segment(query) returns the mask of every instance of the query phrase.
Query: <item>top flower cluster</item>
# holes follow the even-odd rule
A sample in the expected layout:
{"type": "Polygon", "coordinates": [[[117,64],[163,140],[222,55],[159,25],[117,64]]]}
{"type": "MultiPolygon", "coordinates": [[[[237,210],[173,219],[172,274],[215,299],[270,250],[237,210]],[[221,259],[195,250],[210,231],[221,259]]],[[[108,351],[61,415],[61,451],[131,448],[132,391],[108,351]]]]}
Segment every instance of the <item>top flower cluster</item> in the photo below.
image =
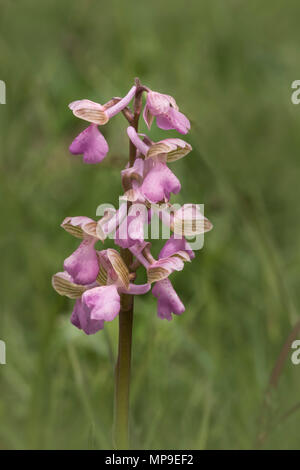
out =
{"type": "Polygon", "coordinates": [[[190,123],[186,116],[180,112],[174,98],[151,90],[135,84],[124,98],[114,98],[104,105],[86,99],[72,102],[69,106],[75,116],[87,121],[91,124],[75,138],[70,147],[71,154],[83,154],[83,162],[92,164],[101,162],[107,154],[109,147],[98,127],[105,124],[115,115],[122,112],[130,123],[127,133],[134,150],[134,156],[121,172],[125,203],[116,211],[108,210],[98,222],[84,216],[76,217],[66,217],[61,226],[71,234],[82,240],[77,250],[64,261],[64,271],[54,275],[52,283],[58,293],[76,299],[75,307],[72,314],[71,320],[74,325],[90,334],[102,329],[105,321],[111,321],[120,312],[120,294],[143,294],[149,291],[154,282],[152,293],[158,300],[158,314],[160,318],[172,319],[172,314],[182,314],[184,307],[169,279],[171,272],[183,270],[184,261],[190,261],[195,255],[184,237],[206,232],[212,228],[211,223],[200,212],[196,205],[188,204],[173,212],[159,208],[163,202],[168,208],[171,194],[177,194],[181,188],[179,180],[169,168],[167,164],[186,156],[191,150],[191,146],[183,140],[176,138],[168,138],[155,143],[146,135],[138,134],[136,120],[137,112],[132,112],[128,105],[133,98],[141,104],[141,93],[146,92],[147,96],[143,116],[149,130],[155,118],[158,127],[165,130],[174,129],[184,135],[190,130],[190,123]],[[170,228],[173,233],[162,249],[157,260],[150,254],[151,243],[144,241],[144,224],[149,223],[155,211],[170,228]],[[129,249],[133,256],[133,262],[129,267],[116,249],[96,250],[95,245],[98,240],[103,241],[113,232],[115,244],[124,249],[129,249]],[[142,265],[147,271],[147,283],[142,285],[134,284],[137,268],[142,265]],[[136,204],[144,210],[136,210],[136,204]]]}
{"type": "MultiPolygon", "coordinates": [[[[104,105],[85,99],[72,102],[69,106],[75,116],[91,123],[86,129],[75,138],[70,147],[71,154],[83,154],[83,162],[91,164],[101,162],[107,154],[109,149],[107,142],[97,127],[106,124],[112,117],[126,109],[128,105],[135,95],[137,87],[133,86],[124,98],[114,98],[104,105]]],[[[163,94],[148,90],[147,95],[147,99],[143,115],[148,128],[150,129],[155,116],[158,127],[165,130],[175,129],[182,134],[186,134],[190,128],[190,123],[186,116],[180,112],[174,98],[168,95],[163,94]]],[[[165,139],[164,143],[169,147],[171,151],[179,147],[184,150],[178,153],[185,154],[192,149],[190,146],[184,142],[178,139],[165,139]]]]}

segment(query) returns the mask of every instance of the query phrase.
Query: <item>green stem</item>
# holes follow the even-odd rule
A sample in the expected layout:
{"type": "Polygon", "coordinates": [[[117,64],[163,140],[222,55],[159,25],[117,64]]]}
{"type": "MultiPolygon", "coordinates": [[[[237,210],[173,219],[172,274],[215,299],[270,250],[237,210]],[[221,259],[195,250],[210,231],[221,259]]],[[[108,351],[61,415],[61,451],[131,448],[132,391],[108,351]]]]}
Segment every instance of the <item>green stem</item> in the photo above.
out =
{"type": "Polygon", "coordinates": [[[115,373],[115,397],[114,420],[114,447],[117,449],[129,449],[129,399],[130,379],[131,357],[132,336],[133,316],[133,297],[125,294],[121,300],[122,304],[123,304],[119,315],[119,335],[118,356],[115,373]]]}
{"type": "MultiPolygon", "coordinates": [[[[126,294],[122,294],[121,299],[121,307],[119,315],[119,332],[118,355],[115,372],[115,390],[114,413],[113,439],[114,443],[114,448],[119,449],[129,449],[129,403],[130,381],[131,358],[132,338],[133,316],[134,299],[132,295],[126,294]]],[[[136,79],[137,90],[134,102],[134,113],[132,124],[138,131],[138,125],[142,104],[142,94],[143,90],[138,79],[136,79]]],[[[131,252],[127,249],[121,249],[121,255],[128,268],[132,264],[133,258],[131,252]]],[[[129,163],[132,167],[136,157],[136,149],[130,141],[129,154],[129,163]]]]}

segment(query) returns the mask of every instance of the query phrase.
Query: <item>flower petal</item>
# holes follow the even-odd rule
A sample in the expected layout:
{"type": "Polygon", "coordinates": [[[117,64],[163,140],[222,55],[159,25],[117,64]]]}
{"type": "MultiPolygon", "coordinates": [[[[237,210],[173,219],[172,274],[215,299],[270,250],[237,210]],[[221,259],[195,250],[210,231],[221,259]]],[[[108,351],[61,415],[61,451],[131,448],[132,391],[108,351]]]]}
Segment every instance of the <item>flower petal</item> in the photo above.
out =
{"type": "Polygon", "coordinates": [[[194,259],[195,255],[190,246],[184,237],[179,238],[175,238],[173,234],[168,241],[167,239],[167,241],[162,249],[159,254],[159,259],[169,257],[182,251],[187,253],[190,259],[194,259]]]}
{"type": "MultiPolygon", "coordinates": [[[[111,284],[113,283],[123,288],[127,289],[129,285],[129,273],[128,269],[121,256],[116,250],[112,249],[108,249],[106,250],[102,250],[97,252],[101,267],[103,267],[107,274],[107,284],[111,284]]],[[[102,276],[104,281],[103,274],[102,276]]]]}
{"type": "Polygon", "coordinates": [[[72,277],[76,283],[84,285],[90,284],[96,280],[99,270],[99,266],[97,254],[94,248],[95,240],[91,238],[83,240],[75,252],[66,259],[64,263],[64,268],[72,277]]]}
{"type": "Polygon", "coordinates": [[[118,227],[126,216],[127,214],[127,204],[122,202],[118,210],[116,211],[113,209],[108,209],[102,218],[98,221],[96,230],[98,238],[100,238],[103,242],[107,236],[116,231],[118,227]]]}
{"type": "Polygon", "coordinates": [[[127,134],[130,140],[141,154],[144,155],[146,155],[149,149],[149,145],[146,144],[139,136],[137,132],[133,126],[129,126],[127,129],[127,134]]]}
{"type": "Polygon", "coordinates": [[[148,212],[145,205],[141,204],[134,204],[129,207],[128,215],[122,222],[119,226],[115,236],[115,243],[123,248],[129,248],[138,242],[142,242],[144,239],[144,226],[148,219],[148,212]]]}
{"type": "Polygon", "coordinates": [[[167,166],[164,162],[158,161],[152,161],[152,163],[150,159],[146,161],[152,166],[148,172],[145,177],[142,185],[140,189],[146,198],[148,200],[153,203],[156,203],[160,201],[168,201],[171,193],[176,194],[180,191],[181,185],[178,179],[174,174],[167,166]]]}
{"type": "Polygon", "coordinates": [[[177,234],[187,236],[193,236],[204,233],[210,231],[213,227],[212,223],[200,212],[200,208],[195,204],[184,204],[179,210],[174,213],[174,217],[173,222],[171,225],[171,229],[177,234]]]}
{"type": "Polygon", "coordinates": [[[184,306],[173,287],[169,279],[165,279],[160,281],[155,284],[152,290],[153,295],[158,299],[158,317],[162,319],[172,320],[172,313],[178,315],[182,314],[185,310],[184,306]]]}
{"type": "Polygon", "coordinates": [[[151,284],[150,285],[149,283],[140,285],[134,284],[130,284],[128,290],[124,292],[133,295],[142,295],[148,292],[151,288],[151,284]]]}
{"type": "Polygon", "coordinates": [[[188,119],[185,115],[174,108],[170,108],[168,112],[157,117],[156,122],[158,127],[165,130],[175,129],[182,134],[187,134],[190,129],[190,123],[188,119]]]}
{"type": "Polygon", "coordinates": [[[123,186],[125,190],[129,190],[131,187],[133,181],[138,181],[136,182],[141,183],[142,181],[144,169],[144,160],[138,157],[135,161],[133,166],[125,169],[121,171],[122,181],[123,186]]]}
{"type": "Polygon", "coordinates": [[[154,117],[151,113],[148,106],[147,107],[147,103],[144,108],[143,115],[144,120],[149,130],[151,129],[151,126],[153,122],[154,117]]]}
{"type": "Polygon", "coordinates": [[[83,330],[87,335],[94,334],[100,330],[104,328],[104,320],[92,319],[91,316],[91,309],[85,305],[81,299],[78,299],[75,304],[70,320],[72,324],[78,328],[83,330]]]}
{"type": "Polygon", "coordinates": [[[92,225],[97,224],[91,218],[84,216],[77,216],[75,217],[66,217],[63,221],[61,225],[61,227],[69,233],[77,238],[81,239],[86,237],[86,235],[92,235],[91,233],[91,229],[92,225]]]}
{"type": "MultiPolygon", "coordinates": [[[[170,107],[170,97],[167,95],[159,93],[160,92],[149,91],[147,95],[147,106],[152,115],[156,116],[167,113],[169,111],[170,107]]],[[[173,98],[171,99],[175,102],[173,98]]]]}
{"type": "Polygon", "coordinates": [[[109,119],[105,109],[101,104],[91,101],[87,99],[79,100],[73,102],[69,104],[69,107],[72,111],[75,116],[79,118],[98,125],[102,125],[107,123],[109,119]]]}
{"type": "Polygon", "coordinates": [[[156,143],[152,145],[147,153],[146,158],[153,158],[157,157],[161,155],[166,155],[166,162],[172,162],[184,157],[189,153],[192,149],[191,145],[181,139],[174,138],[169,138],[156,143]]]}
{"type": "Polygon", "coordinates": [[[52,280],[52,285],[56,292],[61,295],[66,296],[73,299],[80,298],[84,291],[85,291],[85,287],[74,283],[72,277],[66,272],[60,272],[53,275],[52,280]]]}
{"type": "Polygon", "coordinates": [[[104,159],[108,152],[109,148],[106,140],[99,130],[95,124],[92,124],[88,127],[76,137],[72,143],[69,148],[70,152],[75,155],[83,154],[83,161],[88,164],[93,164],[100,163],[104,159]]]}
{"type": "Polygon", "coordinates": [[[181,271],[184,266],[184,261],[187,261],[183,257],[179,255],[180,256],[173,255],[172,257],[160,259],[154,263],[150,265],[147,271],[147,279],[148,283],[156,282],[166,278],[174,271],[181,271]]]}
{"type": "Polygon", "coordinates": [[[103,286],[107,285],[108,277],[107,272],[103,266],[101,264],[100,266],[98,276],[97,275],[96,281],[102,286],[103,286]]]}
{"type": "Polygon", "coordinates": [[[136,86],[134,85],[124,97],[115,104],[112,106],[107,108],[106,111],[108,118],[110,118],[114,116],[123,110],[130,102],[134,96],[136,91],[136,86]]]}
{"type": "Polygon", "coordinates": [[[122,286],[123,286],[128,289],[129,283],[129,273],[128,269],[121,256],[116,250],[112,249],[107,249],[107,255],[110,262],[113,268],[117,275],[122,286]]]}
{"type": "Polygon", "coordinates": [[[97,287],[88,290],[83,294],[82,299],[83,304],[89,309],[90,315],[90,320],[99,320],[112,321],[118,314],[120,310],[120,297],[118,293],[117,288],[114,284],[109,286],[105,286],[97,287]]]}

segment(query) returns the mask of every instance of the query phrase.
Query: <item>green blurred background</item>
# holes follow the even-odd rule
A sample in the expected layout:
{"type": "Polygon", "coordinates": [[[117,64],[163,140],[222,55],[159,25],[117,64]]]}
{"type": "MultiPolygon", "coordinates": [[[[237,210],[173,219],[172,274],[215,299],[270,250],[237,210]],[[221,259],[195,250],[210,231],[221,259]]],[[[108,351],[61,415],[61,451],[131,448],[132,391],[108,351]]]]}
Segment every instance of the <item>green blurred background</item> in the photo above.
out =
{"type": "MultiPolygon", "coordinates": [[[[299,195],[300,107],[291,104],[291,82],[300,78],[299,45],[299,1],[188,0],[141,1],[1,0],[0,77],[7,84],[7,104],[0,107],[1,171],[1,262],[0,337],[7,344],[7,365],[0,365],[0,448],[76,449],[110,448],[113,395],[113,367],[116,351],[118,321],[107,325],[104,332],[88,337],[68,324],[73,302],[54,293],[50,278],[79,243],[58,226],[66,215],[86,215],[94,218],[96,207],[103,202],[116,203],[120,190],[120,169],[125,165],[128,149],[123,116],[117,117],[102,130],[110,144],[110,153],[101,166],[90,166],[69,155],[68,144],[86,126],[66,108],[71,100],[87,98],[103,103],[111,97],[124,95],[136,76],[153,89],[173,95],[193,124],[188,140],[195,150],[186,158],[171,165],[182,184],[182,191],[172,201],[204,203],[207,217],[214,223],[214,230],[206,236],[204,248],[184,270],[171,278],[186,307],[186,312],[169,323],[156,317],[156,299],[150,294],[137,298],[134,331],[131,402],[131,439],[133,448],[164,449],[196,449],[299,448],[299,411],[288,412],[299,400],[300,368],[291,364],[289,351],[279,379],[266,405],[262,407],[270,374],[283,345],[299,317],[300,296],[299,281],[300,246],[299,195]]],[[[175,131],[166,133],[154,127],[150,133],[154,140],[176,135],[175,131]]]]}

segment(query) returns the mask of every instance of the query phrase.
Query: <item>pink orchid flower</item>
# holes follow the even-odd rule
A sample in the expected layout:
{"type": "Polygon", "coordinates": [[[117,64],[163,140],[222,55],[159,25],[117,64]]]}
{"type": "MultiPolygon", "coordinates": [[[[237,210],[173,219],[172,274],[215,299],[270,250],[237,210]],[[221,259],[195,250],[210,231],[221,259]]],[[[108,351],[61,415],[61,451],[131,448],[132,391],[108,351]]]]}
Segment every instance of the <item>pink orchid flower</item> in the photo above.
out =
{"type": "Polygon", "coordinates": [[[145,122],[150,130],[154,117],[156,117],[156,123],[159,128],[166,130],[174,129],[183,134],[187,134],[190,129],[190,123],[186,116],[180,112],[178,107],[174,98],[168,95],[155,92],[150,90],[148,93],[143,115],[145,122]]]}
{"type": "Polygon", "coordinates": [[[137,295],[144,294],[149,291],[151,287],[149,283],[140,285],[130,283],[130,277],[128,269],[118,252],[112,249],[96,252],[98,267],[98,274],[95,280],[88,285],[77,282],[68,272],[61,272],[54,275],[52,279],[52,284],[54,288],[60,295],[64,295],[70,298],[77,299],[71,317],[72,324],[81,329],[87,334],[93,334],[104,328],[104,321],[112,321],[119,314],[120,308],[120,294],[126,294],[137,295]]]}
{"type": "MultiPolygon", "coordinates": [[[[172,313],[176,315],[182,314],[185,310],[184,306],[178,295],[173,287],[170,278],[166,277],[159,281],[156,282],[152,290],[152,294],[158,299],[158,317],[162,319],[172,320],[172,313]]],[[[159,254],[159,259],[157,263],[164,260],[183,257],[184,260],[191,260],[196,256],[185,239],[186,238],[176,239],[172,236],[166,243],[159,254]]],[[[162,263],[163,269],[167,268],[167,262],[162,263]]],[[[173,266],[173,270],[178,269],[178,264],[173,266]]],[[[169,275],[172,271],[172,267],[169,267],[169,275]]],[[[153,269],[151,265],[148,269],[153,269]]],[[[181,268],[183,267],[183,262],[181,268]]]]}
{"type": "Polygon", "coordinates": [[[122,111],[131,101],[136,91],[136,86],[133,86],[124,98],[111,106],[100,104],[86,99],[75,101],[69,104],[69,107],[75,116],[91,123],[89,127],[88,127],[76,137],[70,146],[69,149],[72,154],[77,155],[83,154],[83,162],[89,164],[94,164],[99,163],[104,159],[108,152],[109,148],[106,140],[99,130],[97,126],[106,124],[110,118],[122,111]]]}
{"type": "Polygon", "coordinates": [[[77,238],[83,239],[79,246],[64,262],[64,270],[71,276],[75,283],[81,284],[83,285],[90,284],[95,281],[99,271],[98,259],[95,248],[95,244],[98,240],[94,235],[95,227],[95,223],[92,219],[82,216],[77,217],[66,217],[60,226],[77,238]]]}
{"type": "Polygon", "coordinates": [[[109,148],[108,144],[106,140],[102,134],[98,129],[97,125],[91,124],[75,138],[69,148],[70,152],[74,155],[79,155],[83,154],[83,162],[89,164],[93,164],[100,163],[104,159],[108,152],[109,148]]]}
{"type": "Polygon", "coordinates": [[[179,315],[185,311],[184,306],[173,287],[169,277],[172,272],[182,270],[185,261],[191,261],[195,255],[185,238],[176,238],[172,235],[160,252],[157,261],[152,258],[151,263],[146,257],[144,253],[145,247],[148,252],[149,257],[149,244],[143,243],[132,246],[130,250],[134,255],[147,270],[149,284],[155,283],[151,293],[158,299],[158,308],[157,312],[160,319],[172,320],[172,313],[179,315]]]}
{"type": "MultiPolygon", "coordinates": [[[[164,154],[157,154],[154,159],[150,157],[145,160],[141,158],[136,158],[133,166],[122,171],[123,182],[128,180],[132,180],[131,189],[125,195],[133,201],[149,201],[150,203],[165,202],[169,201],[171,193],[176,194],[180,191],[181,187],[180,181],[168,167],[166,163],[166,158],[164,154]]],[[[133,127],[130,127],[126,130],[131,140],[141,153],[146,154],[150,148],[141,141],[133,127]]]]}
{"type": "Polygon", "coordinates": [[[164,204],[166,205],[152,205],[151,209],[151,213],[156,213],[165,225],[169,226],[174,233],[180,237],[185,236],[196,236],[210,231],[213,227],[212,223],[202,214],[198,205],[194,204],[185,204],[181,207],[178,210],[171,205],[164,204]]]}
{"type": "Polygon", "coordinates": [[[145,205],[141,204],[135,204],[129,207],[128,214],[123,220],[118,227],[115,236],[114,240],[117,245],[124,249],[129,248],[137,243],[140,243],[144,241],[144,226],[148,220],[148,211],[145,205]]]}

